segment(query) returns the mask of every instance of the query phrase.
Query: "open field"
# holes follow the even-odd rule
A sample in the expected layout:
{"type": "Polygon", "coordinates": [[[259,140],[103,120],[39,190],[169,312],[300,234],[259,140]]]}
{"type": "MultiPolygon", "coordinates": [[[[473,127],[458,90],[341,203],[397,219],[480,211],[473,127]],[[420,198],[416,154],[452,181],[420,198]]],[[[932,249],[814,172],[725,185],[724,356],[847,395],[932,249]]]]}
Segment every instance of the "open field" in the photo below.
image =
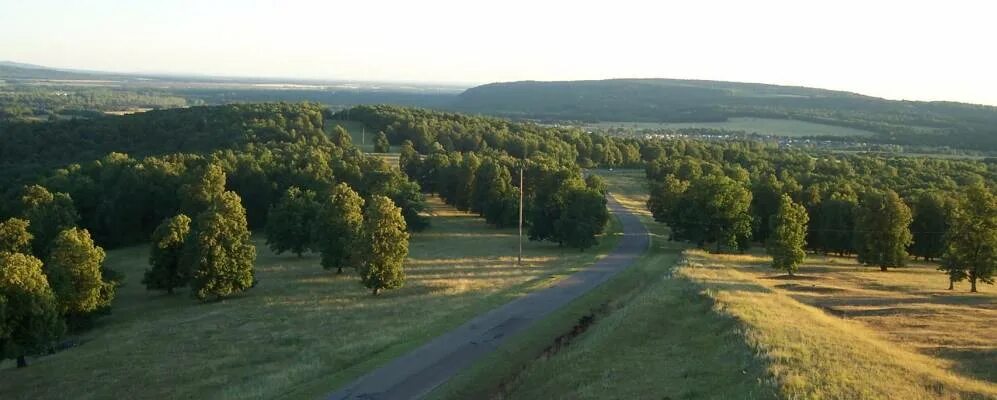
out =
{"type": "Polygon", "coordinates": [[[704,286],[704,292],[717,301],[719,310],[740,320],[753,347],[769,360],[768,371],[778,383],[782,396],[787,398],[888,399],[997,398],[997,291],[987,285],[980,294],[966,294],[966,284],[958,285],[954,292],[946,291],[947,279],[931,265],[921,264],[884,273],[875,268],[859,266],[850,258],[810,257],[794,280],[779,275],[768,267],[769,258],[759,255],[716,255],[698,251],[687,251],[687,263],[676,272],[704,286]]]}
{"type": "Polygon", "coordinates": [[[315,398],[480,313],[534,289],[544,287],[597,258],[615,243],[618,226],[612,225],[608,239],[585,253],[559,249],[555,244],[524,242],[526,266],[515,266],[516,230],[490,228],[479,218],[452,210],[433,198],[430,202],[434,214],[430,230],[413,235],[405,287],[373,298],[352,274],[339,275],[320,269],[317,256],[273,255],[257,237],[259,285],[244,295],[209,304],[199,304],[184,291],[172,296],[146,291],[139,282],[146,266],[147,248],[142,246],[109,251],[108,265],[126,274],[125,286],[119,289],[112,315],[101,320],[98,327],[78,338],[82,345],[53,355],[30,360],[29,368],[15,370],[9,360],[0,366],[0,398],[61,399],[72,393],[72,398],[315,398]]]}
{"type": "Polygon", "coordinates": [[[590,125],[590,127],[605,129],[610,128],[618,128],[638,130],[649,129],[666,129],[701,128],[718,129],[777,136],[792,137],[825,136],[856,137],[870,137],[876,134],[873,132],[851,128],[835,126],[795,120],[744,117],[740,118],[730,118],[727,122],[674,123],[620,122],[602,122],[590,125]]]}

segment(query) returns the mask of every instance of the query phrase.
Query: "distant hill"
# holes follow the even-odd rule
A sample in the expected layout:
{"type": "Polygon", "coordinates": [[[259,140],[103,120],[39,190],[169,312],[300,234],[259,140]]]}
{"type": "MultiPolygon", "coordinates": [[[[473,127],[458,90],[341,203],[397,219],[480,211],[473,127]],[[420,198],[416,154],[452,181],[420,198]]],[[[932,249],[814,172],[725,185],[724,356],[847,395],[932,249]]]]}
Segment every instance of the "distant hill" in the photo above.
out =
{"type": "Polygon", "coordinates": [[[997,107],[948,102],[895,101],[847,92],[801,87],[714,81],[659,79],[613,79],[607,80],[547,82],[531,81],[487,84],[469,89],[459,96],[453,108],[463,112],[485,113],[508,117],[544,120],[666,122],[721,122],[736,117],[752,117],[800,120],[872,131],[878,134],[875,140],[890,143],[956,147],[997,151],[997,107]]]}

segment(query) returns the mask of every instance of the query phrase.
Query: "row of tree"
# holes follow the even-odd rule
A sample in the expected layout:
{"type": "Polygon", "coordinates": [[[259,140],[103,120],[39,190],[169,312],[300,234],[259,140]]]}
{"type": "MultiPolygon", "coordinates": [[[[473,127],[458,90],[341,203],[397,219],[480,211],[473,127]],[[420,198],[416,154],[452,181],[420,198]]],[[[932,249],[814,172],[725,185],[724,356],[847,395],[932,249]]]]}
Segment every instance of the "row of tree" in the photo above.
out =
{"type": "Polygon", "coordinates": [[[582,250],[597,244],[596,236],[603,233],[609,217],[606,207],[605,186],[596,176],[591,176],[586,183],[577,167],[562,165],[540,153],[529,159],[518,159],[494,150],[476,153],[449,152],[440,150],[425,156],[418,154],[411,142],[407,141],[401,145],[400,165],[403,170],[417,181],[425,191],[438,194],[445,202],[460,210],[478,213],[489,223],[497,227],[513,227],[518,224],[520,215],[520,198],[522,197],[523,222],[531,240],[546,240],[582,250]],[[519,174],[523,177],[524,187],[520,187],[519,174]]]}
{"type": "Polygon", "coordinates": [[[317,194],[313,191],[291,187],[271,210],[269,222],[266,227],[267,243],[276,254],[290,251],[300,256],[307,251],[320,252],[321,264],[324,269],[335,269],[341,274],[345,268],[355,269],[359,274],[362,283],[377,295],[381,290],[401,287],[404,282],[403,264],[408,252],[408,234],[402,212],[389,198],[376,195],[366,200],[346,184],[340,182],[329,193],[317,194]]]}
{"type": "MultiPolygon", "coordinates": [[[[970,279],[974,290],[978,281],[990,283],[993,267],[985,263],[975,266],[962,262],[953,263],[954,224],[960,214],[971,208],[966,201],[947,194],[979,187],[985,192],[993,189],[994,169],[992,165],[976,161],[888,158],[859,155],[815,154],[744,143],[710,143],[683,141],[662,141],[648,146],[658,147],[658,158],[647,163],[646,171],[652,187],[648,206],[658,221],[668,223],[676,240],[686,240],[702,246],[708,243],[743,250],[753,243],[785,242],[785,237],[772,237],[780,227],[773,220],[781,218],[786,198],[804,210],[806,218],[803,242],[808,250],[827,253],[856,254],[860,262],[886,268],[904,265],[908,258],[943,259],[943,268],[953,280],[970,279]]],[[[993,218],[993,211],[978,210],[972,214],[977,221],[993,218]]],[[[799,254],[794,251],[779,250],[772,254],[799,254]]]]}

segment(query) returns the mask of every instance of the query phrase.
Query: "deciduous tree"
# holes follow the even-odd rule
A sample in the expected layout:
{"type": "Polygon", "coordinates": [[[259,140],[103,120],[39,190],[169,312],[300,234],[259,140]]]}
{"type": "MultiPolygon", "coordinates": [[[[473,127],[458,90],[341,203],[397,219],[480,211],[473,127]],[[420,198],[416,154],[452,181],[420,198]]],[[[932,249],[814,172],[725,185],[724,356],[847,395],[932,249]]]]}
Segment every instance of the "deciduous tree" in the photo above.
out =
{"type": "Polygon", "coordinates": [[[225,192],[214,199],[207,210],[198,215],[194,221],[183,251],[182,265],[189,272],[192,295],[201,300],[218,299],[250,289],[254,283],[254,264],[256,256],[256,250],[250,238],[245,212],[238,195],[233,192],[225,192]]]}
{"type": "Polygon", "coordinates": [[[767,253],[772,256],[772,268],[784,270],[791,276],[798,270],[798,266],[805,259],[805,253],[807,226],[809,219],[805,208],[801,205],[794,203],[788,195],[782,195],[776,212],[770,219],[770,234],[767,244],[767,253]]]}
{"type": "Polygon", "coordinates": [[[961,197],[957,206],[952,213],[952,218],[946,240],[947,244],[940,270],[947,272],[950,278],[950,290],[953,282],[968,279],[971,284],[971,292],[977,292],[977,281],[993,284],[993,277],[997,269],[997,197],[987,188],[981,185],[975,185],[968,188],[961,197]]]}
{"type": "Polygon", "coordinates": [[[102,267],[105,257],[105,251],[100,247],[95,245],[86,229],[71,228],[61,232],[53,242],[51,252],[43,267],[57,300],[60,312],[73,318],[81,317],[105,307],[109,307],[114,295],[114,284],[105,280],[102,273],[102,267]]]}
{"type": "Polygon", "coordinates": [[[157,227],[152,236],[151,241],[149,261],[151,268],[145,272],[142,282],[148,290],[164,290],[172,294],[174,289],[186,285],[189,277],[181,266],[181,257],[183,248],[190,231],[191,219],[182,213],[170,218],[166,219],[157,227]]]}
{"type": "Polygon", "coordinates": [[[360,235],[364,219],[363,211],[364,200],[345,183],[339,183],[333,189],[330,195],[320,203],[320,207],[314,228],[314,236],[317,248],[321,253],[321,265],[326,269],[336,268],[338,273],[342,273],[344,266],[357,267],[358,251],[363,248],[360,235]]]}
{"type": "Polygon", "coordinates": [[[378,133],[378,134],[375,140],[374,149],[374,153],[386,153],[390,152],[390,143],[385,133],[382,131],[378,133]]]}
{"type": "Polygon", "coordinates": [[[33,237],[29,231],[29,222],[25,220],[16,218],[12,218],[0,223],[0,252],[18,253],[31,254],[31,241],[33,237]]]}
{"type": "Polygon", "coordinates": [[[296,187],[290,187],[279,201],[270,209],[265,229],[267,245],[278,255],[288,250],[300,257],[303,253],[312,249],[312,243],[313,225],[318,212],[318,203],[315,192],[308,190],[302,190],[296,187]]]}
{"type": "Polygon", "coordinates": [[[867,193],[861,198],[856,215],[855,239],[859,262],[869,265],[879,265],[882,271],[887,271],[889,267],[901,267],[905,265],[908,257],[906,250],[913,240],[909,228],[912,218],[910,209],[894,191],[888,190],[884,192],[872,191],[867,193]]]}
{"type": "Polygon", "coordinates": [[[60,232],[68,228],[75,226],[79,219],[71,198],[65,193],[52,193],[40,185],[32,185],[25,188],[21,200],[21,217],[31,222],[27,230],[33,235],[32,252],[37,258],[46,258],[52,242],[60,232]]]}
{"type": "Polygon", "coordinates": [[[36,258],[29,255],[18,253],[0,252],[0,300],[3,304],[2,321],[0,321],[0,354],[4,358],[16,358],[18,367],[27,367],[26,356],[46,351],[58,337],[62,335],[65,329],[55,296],[42,269],[42,262],[36,258]]]}
{"type": "Polygon", "coordinates": [[[381,290],[401,287],[404,283],[403,263],[408,253],[408,242],[409,236],[400,209],[394,205],[390,199],[382,196],[375,195],[370,198],[364,211],[364,219],[361,232],[362,239],[358,246],[361,250],[359,270],[362,284],[372,290],[374,295],[378,295],[381,290]]]}

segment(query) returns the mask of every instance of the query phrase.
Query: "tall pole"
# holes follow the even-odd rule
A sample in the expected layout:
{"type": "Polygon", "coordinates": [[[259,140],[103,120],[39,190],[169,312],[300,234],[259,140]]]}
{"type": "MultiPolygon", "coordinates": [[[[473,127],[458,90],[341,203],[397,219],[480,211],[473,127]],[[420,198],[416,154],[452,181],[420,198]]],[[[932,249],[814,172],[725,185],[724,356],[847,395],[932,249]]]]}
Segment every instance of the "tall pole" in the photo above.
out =
{"type": "Polygon", "coordinates": [[[523,166],[520,170],[519,201],[519,217],[518,221],[519,233],[519,244],[518,265],[522,265],[522,252],[523,254],[522,246],[523,238],[522,240],[523,230],[523,195],[524,191],[523,166]]]}
{"type": "Polygon", "coordinates": [[[365,145],[365,127],[366,126],[362,127],[362,145],[365,145]]]}

